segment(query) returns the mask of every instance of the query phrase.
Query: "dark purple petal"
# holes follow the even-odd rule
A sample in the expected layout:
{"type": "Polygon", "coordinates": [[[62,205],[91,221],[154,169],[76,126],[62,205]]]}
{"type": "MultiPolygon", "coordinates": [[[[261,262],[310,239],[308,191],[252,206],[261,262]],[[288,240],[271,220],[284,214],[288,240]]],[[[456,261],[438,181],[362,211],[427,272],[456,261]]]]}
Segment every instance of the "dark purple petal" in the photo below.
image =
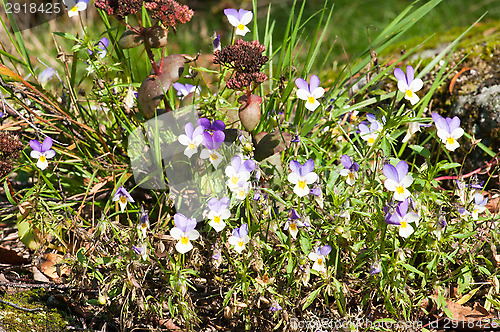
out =
{"type": "Polygon", "coordinates": [[[219,35],[218,33],[216,37],[213,41],[213,47],[214,51],[218,49],[221,45],[220,33],[219,35]]]}
{"type": "Polygon", "coordinates": [[[408,165],[405,160],[401,160],[396,166],[396,169],[398,173],[398,178],[401,180],[407,175],[408,171],[408,165]]]}
{"type": "Polygon", "coordinates": [[[101,48],[99,49],[104,50],[109,46],[110,42],[108,38],[104,37],[103,38],[102,37],[98,43],[98,48],[101,48]]]}
{"type": "Polygon", "coordinates": [[[406,76],[402,69],[398,68],[397,67],[394,71],[394,75],[398,81],[405,81],[406,83],[406,76]]]}
{"type": "Polygon", "coordinates": [[[41,152],[45,152],[51,149],[53,142],[52,138],[47,136],[44,140],[41,146],[41,152]]]}
{"type": "Polygon", "coordinates": [[[223,131],[218,130],[213,133],[213,149],[217,149],[221,146],[224,141],[225,137],[225,135],[223,131]]]}
{"type": "Polygon", "coordinates": [[[225,123],[221,120],[217,120],[213,122],[213,123],[210,127],[211,130],[218,131],[216,130],[221,131],[225,130],[225,123]]]}
{"type": "Polygon", "coordinates": [[[390,164],[385,164],[383,167],[383,173],[387,178],[397,182],[399,183],[400,179],[399,178],[397,168],[390,164]]]}
{"type": "Polygon", "coordinates": [[[396,225],[400,225],[400,218],[398,214],[396,213],[392,214],[387,214],[385,217],[385,221],[387,224],[396,225]]]}
{"type": "Polygon", "coordinates": [[[350,169],[351,165],[352,167],[352,162],[351,158],[347,155],[342,155],[341,158],[341,163],[346,169],[350,169]]]}
{"type": "Polygon", "coordinates": [[[320,250],[320,254],[323,256],[324,256],[328,255],[331,251],[331,247],[328,245],[323,246],[320,250]]]}
{"type": "Polygon", "coordinates": [[[295,209],[292,208],[291,215],[289,219],[290,220],[296,220],[301,218],[300,216],[295,209]]]}
{"type": "Polygon", "coordinates": [[[310,83],[309,86],[310,92],[314,91],[315,89],[319,87],[320,81],[319,77],[315,75],[312,75],[310,79],[310,83]]]}
{"type": "Polygon", "coordinates": [[[369,113],[365,115],[367,116],[366,117],[367,119],[370,123],[377,122],[375,115],[374,115],[370,113],[369,113]]]}
{"type": "Polygon", "coordinates": [[[212,135],[208,132],[204,132],[203,135],[203,141],[202,143],[207,149],[212,150],[213,150],[214,142],[213,144],[213,139],[212,135]]]}
{"type": "Polygon", "coordinates": [[[381,264],[375,264],[370,267],[370,275],[372,275],[380,273],[382,271],[380,265],[381,264]]]}
{"type": "Polygon", "coordinates": [[[233,235],[238,236],[236,237],[242,238],[248,235],[248,224],[246,223],[244,224],[243,224],[238,228],[234,230],[236,231],[237,229],[237,235],[234,234],[234,231],[233,234],[233,235]]]}
{"type": "Polygon", "coordinates": [[[299,161],[292,160],[289,165],[290,169],[293,173],[300,174],[300,170],[302,166],[299,161]]]}
{"type": "Polygon", "coordinates": [[[305,176],[313,171],[315,166],[314,161],[315,160],[310,159],[309,160],[305,162],[302,166],[299,171],[299,175],[301,176],[305,176]]]}
{"type": "Polygon", "coordinates": [[[412,66],[408,65],[407,68],[407,72],[406,74],[408,87],[413,81],[414,79],[414,70],[412,66]]]}
{"type": "Polygon", "coordinates": [[[30,140],[30,147],[35,151],[42,152],[42,145],[38,140],[34,139],[35,140],[30,140]]]}
{"type": "Polygon", "coordinates": [[[198,118],[197,124],[202,127],[206,130],[210,129],[211,125],[211,123],[209,119],[205,118],[200,118],[199,120],[198,118]]]}
{"type": "Polygon", "coordinates": [[[403,217],[407,214],[409,205],[409,203],[407,199],[404,200],[398,204],[398,206],[396,209],[400,216],[403,217]]]}
{"type": "Polygon", "coordinates": [[[350,168],[351,171],[353,171],[357,172],[359,169],[359,164],[355,162],[354,162],[350,168]]]}

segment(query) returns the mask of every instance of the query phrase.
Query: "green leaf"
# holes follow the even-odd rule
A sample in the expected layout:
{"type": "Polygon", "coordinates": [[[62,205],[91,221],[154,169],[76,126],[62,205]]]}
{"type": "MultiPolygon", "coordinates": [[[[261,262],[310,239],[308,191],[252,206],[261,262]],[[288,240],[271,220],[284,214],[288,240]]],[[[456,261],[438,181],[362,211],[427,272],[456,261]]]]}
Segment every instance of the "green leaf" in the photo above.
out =
{"type": "Polygon", "coordinates": [[[457,163],[445,163],[447,164],[440,165],[439,170],[445,170],[453,168],[461,167],[461,164],[457,163]]]}
{"type": "Polygon", "coordinates": [[[324,286],[325,285],[320,286],[320,287],[309,294],[302,308],[302,310],[304,310],[309,306],[311,305],[314,300],[315,300],[319,293],[322,289],[324,286]]]}
{"type": "Polygon", "coordinates": [[[81,248],[77,251],[76,255],[78,260],[82,265],[82,266],[87,267],[88,265],[88,258],[84,255],[85,249],[86,248],[81,248]]]}
{"type": "Polygon", "coordinates": [[[420,271],[414,267],[406,263],[401,264],[408,270],[417,274],[421,276],[422,277],[424,277],[424,273],[420,271]]]}
{"type": "Polygon", "coordinates": [[[416,152],[420,155],[426,158],[430,158],[430,152],[427,148],[417,145],[409,145],[410,149],[411,149],[416,152]]]}

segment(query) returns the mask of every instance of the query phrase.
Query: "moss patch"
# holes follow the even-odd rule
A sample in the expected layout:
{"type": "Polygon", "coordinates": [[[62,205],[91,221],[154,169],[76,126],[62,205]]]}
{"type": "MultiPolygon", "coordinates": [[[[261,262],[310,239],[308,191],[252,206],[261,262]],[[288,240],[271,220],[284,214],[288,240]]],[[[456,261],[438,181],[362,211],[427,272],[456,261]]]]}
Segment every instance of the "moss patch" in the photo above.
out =
{"type": "Polygon", "coordinates": [[[21,332],[63,331],[68,324],[67,319],[59,312],[55,309],[49,309],[43,301],[47,296],[44,290],[40,289],[25,291],[8,295],[7,293],[2,299],[14,303],[22,307],[31,309],[36,308],[41,308],[44,310],[33,312],[27,312],[2,303],[0,303],[0,327],[6,331],[21,332]]]}

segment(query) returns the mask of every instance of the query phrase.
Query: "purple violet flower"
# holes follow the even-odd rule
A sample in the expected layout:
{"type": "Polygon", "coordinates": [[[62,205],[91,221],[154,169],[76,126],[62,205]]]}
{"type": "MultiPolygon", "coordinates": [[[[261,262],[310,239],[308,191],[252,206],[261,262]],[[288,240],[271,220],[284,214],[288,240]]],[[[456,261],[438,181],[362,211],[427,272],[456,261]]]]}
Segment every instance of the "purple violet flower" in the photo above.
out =
{"type": "Polygon", "coordinates": [[[211,162],[216,170],[221,161],[222,163],[222,156],[217,150],[221,146],[225,139],[225,135],[223,131],[217,130],[211,135],[210,133],[206,132],[203,133],[203,144],[206,148],[201,151],[200,156],[201,159],[207,159],[211,162]]]}
{"type": "Polygon", "coordinates": [[[253,17],[253,12],[242,9],[237,10],[235,9],[225,9],[224,12],[229,22],[235,29],[235,34],[238,35],[244,36],[250,31],[246,25],[249,24],[253,17]]]}
{"type": "Polygon", "coordinates": [[[452,118],[447,117],[446,119],[441,116],[437,113],[432,113],[432,119],[434,120],[437,130],[437,135],[442,141],[445,145],[445,148],[450,151],[454,151],[456,149],[460,146],[456,140],[460,138],[464,134],[464,130],[460,126],[460,119],[456,116],[452,118]]]}
{"type": "Polygon", "coordinates": [[[298,89],[296,92],[297,97],[302,100],[306,100],[305,106],[308,110],[313,111],[321,104],[316,99],[323,97],[325,90],[321,87],[319,87],[320,81],[317,75],[312,75],[310,79],[310,84],[305,80],[301,78],[297,78],[295,81],[295,84],[298,89]]]}
{"type": "Polygon", "coordinates": [[[359,169],[359,164],[355,163],[357,162],[352,162],[351,158],[347,155],[343,155],[341,158],[341,162],[344,167],[345,168],[340,171],[340,175],[346,177],[346,182],[347,184],[352,186],[355,182],[358,176],[357,173],[359,169]]]}
{"type": "Polygon", "coordinates": [[[234,245],[234,249],[240,254],[245,248],[245,244],[249,242],[250,240],[249,236],[248,235],[248,224],[247,223],[243,224],[238,228],[235,228],[232,233],[232,235],[228,240],[229,245],[234,245]]]}
{"type": "Polygon", "coordinates": [[[176,82],[172,85],[177,92],[177,96],[182,98],[180,99],[182,99],[186,98],[189,94],[193,93],[200,94],[198,86],[195,86],[188,83],[184,84],[176,82]]]}
{"type": "Polygon", "coordinates": [[[52,158],[55,156],[56,152],[51,148],[53,144],[53,139],[47,136],[42,143],[35,139],[30,141],[30,146],[33,150],[29,153],[31,157],[37,159],[37,167],[43,170],[48,166],[47,158],[52,158]]]}
{"type": "Polygon", "coordinates": [[[405,161],[401,161],[395,166],[389,164],[385,164],[383,168],[383,173],[387,178],[384,183],[386,189],[390,191],[394,192],[394,199],[400,201],[407,199],[411,195],[407,188],[413,183],[413,179],[408,173],[408,165],[405,161]]]}
{"type": "Polygon", "coordinates": [[[186,218],[183,214],[177,213],[174,216],[175,227],[171,229],[170,234],[174,239],[179,240],[176,245],[176,249],[179,253],[183,254],[191,250],[193,246],[190,241],[198,239],[200,236],[199,232],[195,228],[198,222],[193,218],[186,218]]]}
{"type": "Polygon", "coordinates": [[[299,197],[303,197],[309,194],[309,189],[307,185],[316,182],[318,179],[318,175],[313,171],[315,166],[314,160],[310,159],[303,164],[303,166],[300,162],[293,160],[291,161],[289,167],[292,172],[288,176],[288,181],[293,184],[295,184],[294,191],[299,197]]]}
{"type": "Polygon", "coordinates": [[[407,68],[407,73],[405,74],[402,69],[398,68],[394,69],[394,74],[398,81],[398,89],[404,93],[404,98],[410,101],[411,104],[414,105],[419,101],[419,97],[414,93],[420,90],[423,86],[423,81],[418,78],[414,79],[414,71],[413,67],[408,65],[407,68]]]}
{"type": "Polygon", "coordinates": [[[134,203],[135,201],[134,200],[128,191],[122,186],[120,186],[116,191],[114,195],[112,200],[114,201],[118,201],[122,213],[125,209],[128,201],[129,202],[134,203]]]}
{"type": "Polygon", "coordinates": [[[190,159],[193,154],[197,153],[197,146],[201,144],[204,139],[203,135],[204,131],[203,127],[199,126],[195,129],[193,129],[193,124],[188,122],[185,126],[185,134],[181,134],[178,138],[179,143],[185,146],[184,154],[190,159]]]}
{"type": "Polygon", "coordinates": [[[308,256],[308,258],[314,261],[314,263],[312,267],[312,269],[317,271],[326,273],[326,267],[325,263],[326,257],[331,251],[331,247],[329,245],[325,245],[325,246],[316,248],[315,252],[311,252],[308,256]]]}
{"type": "Polygon", "coordinates": [[[398,225],[399,227],[399,235],[405,238],[409,237],[414,231],[414,228],[408,223],[414,223],[418,226],[419,215],[414,212],[408,212],[409,202],[406,198],[398,204],[394,211],[390,211],[387,207],[384,209],[386,213],[385,220],[387,224],[398,225]]]}
{"type": "Polygon", "coordinates": [[[225,228],[226,224],[224,220],[230,218],[231,214],[229,210],[230,203],[230,199],[228,197],[224,197],[219,200],[214,197],[208,201],[208,206],[210,210],[208,214],[208,219],[210,219],[209,225],[211,226],[218,232],[222,231],[225,228]]]}
{"type": "Polygon", "coordinates": [[[284,230],[289,230],[291,236],[295,239],[297,238],[298,230],[299,227],[303,227],[306,226],[302,223],[301,218],[302,217],[298,214],[296,210],[292,208],[291,215],[286,222],[284,226],[284,230]]]}

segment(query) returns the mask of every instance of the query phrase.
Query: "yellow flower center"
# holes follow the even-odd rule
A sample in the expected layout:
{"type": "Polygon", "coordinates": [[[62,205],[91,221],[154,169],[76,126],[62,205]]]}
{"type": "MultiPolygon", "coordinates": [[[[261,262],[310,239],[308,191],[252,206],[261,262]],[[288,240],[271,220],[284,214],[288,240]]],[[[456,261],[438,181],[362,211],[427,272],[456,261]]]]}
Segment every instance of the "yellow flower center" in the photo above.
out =
{"type": "Polygon", "coordinates": [[[126,204],[127,200],[126,196],[122,196],[120,197],[120,201],[122,204],[126,204]]]}
{"type": "Polygon", "coordinates": [[[214,153],[213,152],[210,156],[211,160],[218,160],[218,156],[214,153]]]}
{"type": "Polygon", "coordinates": [[[371,136],[368,140],[368,144],[370,144],[370,145],[374,143],[375,139],[372,137],[371,136]]]}
{"type": "Polygon", "coordinates": [[[72,7],[70,11],[73,12],[77,12],[78,10],[76,6],[75,6],[73,7],[72,7]]]}
{"type": "Polygon", "coordinates": [[[349,179],[355,179],[355,173],[350,172],[348,175],[349,179]]]}
{"type": "Polygon", "coordinates": [[[402,186],[398,186],[396,189],[396,192],[399,194],[403,194],[405,190],[406,189],[402,186]]]}
{"type": "Polygon", "coordinates": [[[413,96],[413,91],[412,91],[408,89],[407,91],[406,89],[406,94],[408,98],[412,98],[413,96]]]}
{"type": "Polygon", "coordinates": [[[194,150],[196,146],[195,145],[194,143],[190,143],[188,147],[190,148],[188,149],[194,150]]]}
{"type": "Polygon", "coordinates": [[[240,23],[237,27],[238,30],[244,30],[245,27],[246,26],[240,23]]]}
{"type": "Polygon", "coordinates": [[[244,242],[243,241],[239,241],[238,244],[239,247],[243,247],[244,246],[244,242]]]}
{"type": "Polygon", "coordinates": [[[298,182],[298,185],[300,189],[305,189],[305,181],[302,180],[298,182]]]}
{"type": "Polygon", "coordinates": [[[317,264],[319,265],[323,265],[323,259],[322,258],[318,258],[317,260],[317,264]]]}
{"type": "Polygon", "coordinates": [[[186,237],[185,236],[181,237],[181,240],[180,240],[183,245],[185,245],[189,243],[189,239],[186,237]]]}
{"type": "Polygon", "coordinates": [[[39,158],[39,159],[41,162],[45,162],[46,160],[46,159],[45,155],[41,155],[39,158]]]}
{"type": "Polygon", "coordinates": [[[315,102],[315,98],[311,96],[309,96],[307,100],[308,103],[310,104],[314,104],[315,102]]]}
{"type": "Polygon", "coordinates": [[[240,190],[238,193],[239,196],[241,197],[245,197],[246,194],[244,190],[240,190]]]}
{"type": "Polygon", "coordinates": [[[296,231],[297,229],[297,225],[295,223],[291,223],[290,226],[289,225],[291,231],[296,231]]]}
{"type": "Polygon", "coordinates": [[[403,227],[403,229],[407,228],[407,223],[405,221],[401,221],[400,225],[402,229],[403,227]]]}
{"type": "Polygon", "coordinates": [[[451,145],[455,143],[455,139],[453,137],[449,137],[446,139],[447,143],[451,145]]]}
{"type": "Polygon", "coordinates": [[[234,175],[231,179],[231,183],[235,185],[238,183],[239,178],[235,176],[234,175]]]}
{"type": "Polygon", "coordinates": [[[220,216],[215,216],[214,218],[214,222],[217,224],[219,224],[221,220],[220,216]]]}

